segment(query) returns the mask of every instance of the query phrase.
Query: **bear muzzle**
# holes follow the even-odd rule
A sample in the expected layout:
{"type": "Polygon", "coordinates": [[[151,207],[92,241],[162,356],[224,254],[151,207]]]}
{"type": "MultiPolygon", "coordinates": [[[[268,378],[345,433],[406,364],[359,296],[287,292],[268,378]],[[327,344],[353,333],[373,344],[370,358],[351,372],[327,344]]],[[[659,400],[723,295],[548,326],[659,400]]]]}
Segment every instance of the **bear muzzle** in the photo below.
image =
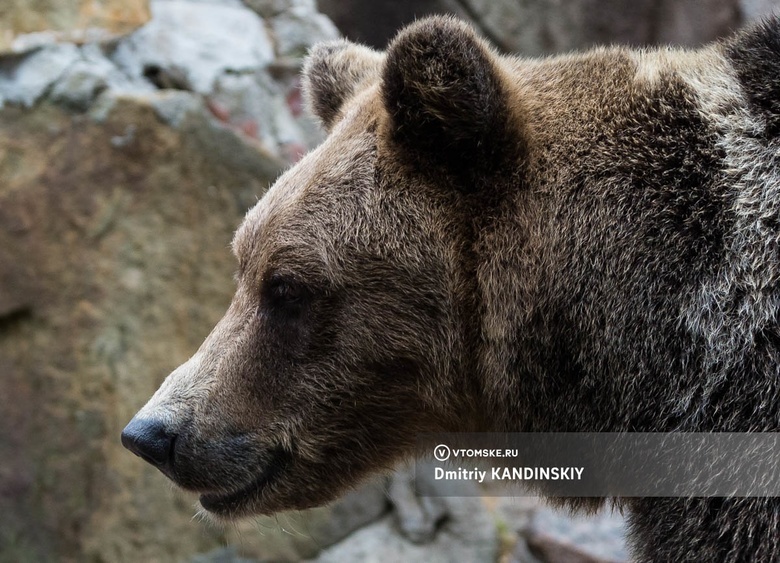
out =
{"type": "Polygon", "coordinates": [[[273,485],[291,464],[293,453],[280,446],[258,444],[254,436],[242,433],[206,441],[195,437],[185,423],[181,428],[181,434],[159,419],[141,414],[133,418],[120,435],[124,447],[158,469],[182,489],[197,493],[202,507],[215,515],[229,517],[243,514],[249,506],[254,505],[268,488],[273,485]]]}

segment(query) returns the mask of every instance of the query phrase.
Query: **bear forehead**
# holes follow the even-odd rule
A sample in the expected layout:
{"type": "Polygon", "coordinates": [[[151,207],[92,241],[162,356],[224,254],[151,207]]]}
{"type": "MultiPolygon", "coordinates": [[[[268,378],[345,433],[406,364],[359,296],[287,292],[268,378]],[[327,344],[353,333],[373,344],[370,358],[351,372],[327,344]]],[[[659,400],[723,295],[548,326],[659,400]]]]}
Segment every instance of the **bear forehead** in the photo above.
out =
{"type": "Polygon", "coordinates": [[[258,203],[250,209],[234,236],[231,246],[238,259],[266,260],[289,249],[289,254],[305,252],[307,248],[323,257],[325,250],[351,224],[360,223],[351,213],[359,213],[369,191],[373,188],[376,139],[375,96],[362,96],[363,103],[354,104],[346,117],[322,144],[308,153],[297,163],[281,175],[258,203]]]}
{"type": "MultiPolygon", "coordinates": [[[[700,112],[706,114],[722,105],[727,92],[733,92],[733,78],[723,55],[718,49],[690,52],[673,49],[640,51],[612,47],[597,49],[588,53],[558,56],[540,60],[497,58],[498,69],[503,76],[509,111],[521,115],[523,141],[530,153],[556,145],[565,146],[591,133],[592,126],[636,111],[633,102],[639,98],[651,98],[663,83],[677,81],[688,85],[697,99],[700,112]]],[[[329,247],[346,239],[350,227],[359,223],[368,192],[373,189],[373,171],[376,158],[376,147],[388,119],[381,98],[381,78],[365,81],[363,89],[346,102],[342,115],[324,142],[281,176],[263,198],[251,209],[234,237],[233,248],[238,257],[252,257],[253,261],[267,259],[276,250],[308,248],[324,259],[329,247]]]]}

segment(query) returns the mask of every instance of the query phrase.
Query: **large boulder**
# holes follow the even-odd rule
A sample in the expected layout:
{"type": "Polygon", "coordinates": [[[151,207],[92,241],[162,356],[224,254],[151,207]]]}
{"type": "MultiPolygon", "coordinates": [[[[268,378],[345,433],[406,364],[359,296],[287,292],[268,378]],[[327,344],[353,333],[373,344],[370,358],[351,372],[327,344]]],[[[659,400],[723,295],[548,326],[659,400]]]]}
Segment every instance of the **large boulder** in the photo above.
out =
{"type": "Polygon", "coordinates": [[[193,524],[193,500],[174,494],[165,479],[145,464],[133,462],[117,442],[122,427],[171,369],[188,357],[223,313],[233,291],[231,276],[234,266],[228,247],[234,229],[247,209],[284,164],[193,114],[177,131],[162,121],[153,107],[134,99],[116,103],[100,124],[87,117],[75,117],[45,105],[33,111],[6,108],[0,121],[0,376],[2,380],[0,442],[0,550],[6,560],[52,560],[70,557],[111,561],[167,559],[204,550],[219,540],[220,532],[193,524]]]}

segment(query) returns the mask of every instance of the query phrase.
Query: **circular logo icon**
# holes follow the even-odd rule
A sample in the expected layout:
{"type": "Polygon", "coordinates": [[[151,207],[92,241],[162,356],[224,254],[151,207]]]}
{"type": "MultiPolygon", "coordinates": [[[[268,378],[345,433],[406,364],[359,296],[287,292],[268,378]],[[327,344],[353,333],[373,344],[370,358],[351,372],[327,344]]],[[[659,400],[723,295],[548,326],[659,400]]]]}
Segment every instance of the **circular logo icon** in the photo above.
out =
{"type": "Polygon", "coordinates": [[[441,444],[434,448],[434,457],[439,461],[444,461],[448,460],[451,454],[450,448],[447,445],[441,444]]]}

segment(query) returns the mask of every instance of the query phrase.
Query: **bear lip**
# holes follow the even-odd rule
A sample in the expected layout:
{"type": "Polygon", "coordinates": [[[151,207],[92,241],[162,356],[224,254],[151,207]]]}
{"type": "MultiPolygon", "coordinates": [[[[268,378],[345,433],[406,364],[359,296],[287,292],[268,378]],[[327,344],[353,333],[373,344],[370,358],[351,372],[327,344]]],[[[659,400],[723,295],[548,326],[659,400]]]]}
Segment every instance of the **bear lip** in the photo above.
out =
{"type": "Polygon", "coordinates": [[[215,514],[226,515],[237,512],[248,498],[274,482],[285,469],[290,461],[290,454],[281,449],[273,450],[271,459],[257,477],[247,484],[232,492],[222,493],[213,492],[200,494],[199,501],[204,509],[215,514]]]}

